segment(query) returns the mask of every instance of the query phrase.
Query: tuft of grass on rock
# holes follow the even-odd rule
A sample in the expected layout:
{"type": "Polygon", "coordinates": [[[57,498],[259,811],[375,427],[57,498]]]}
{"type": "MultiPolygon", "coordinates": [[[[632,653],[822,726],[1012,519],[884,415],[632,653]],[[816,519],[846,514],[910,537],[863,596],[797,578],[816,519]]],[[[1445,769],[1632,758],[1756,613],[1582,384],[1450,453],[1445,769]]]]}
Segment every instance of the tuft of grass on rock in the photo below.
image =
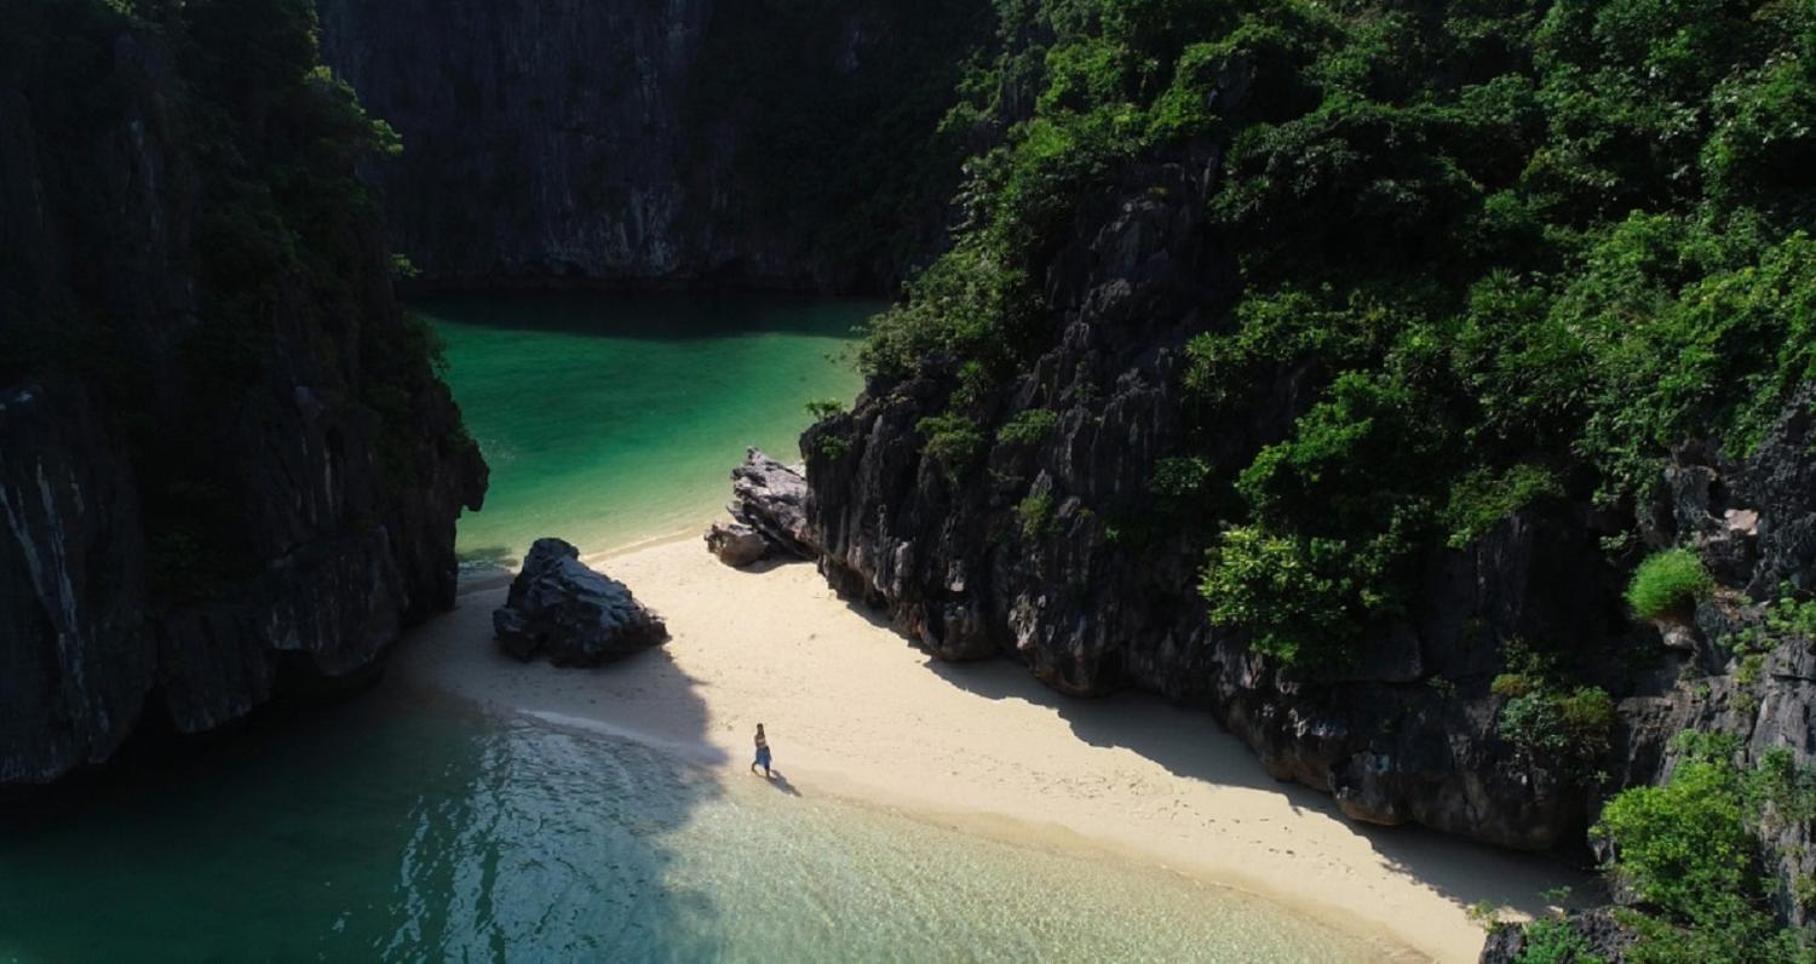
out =
{"type": "Polygon", "coordinates": [[[1697,601],[1707,595],[1713,587],[1713,581],[1700,559],[1691,549],[1677,548],[1657,553],[1644,560],[1636,570],[1625,593],[1626,600],[1636,614],[1642,618],[1651,620],[1686,616],[1697,601]]]}

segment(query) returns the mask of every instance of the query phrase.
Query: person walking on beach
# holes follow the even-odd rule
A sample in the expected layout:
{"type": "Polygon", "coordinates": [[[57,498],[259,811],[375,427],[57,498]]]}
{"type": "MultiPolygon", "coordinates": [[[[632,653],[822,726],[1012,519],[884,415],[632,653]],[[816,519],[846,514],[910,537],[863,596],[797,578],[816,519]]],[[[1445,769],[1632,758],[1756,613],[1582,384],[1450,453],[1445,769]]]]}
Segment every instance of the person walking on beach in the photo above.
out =
{"type": "Polygon", "coordinates": [[[750,768],[753,774],[759,765],[763,768],[763,775],[767,778],[771,778],[771,753],[762,724],[758,722],[754,739],[755,747],[755,759],[750,768]]]}

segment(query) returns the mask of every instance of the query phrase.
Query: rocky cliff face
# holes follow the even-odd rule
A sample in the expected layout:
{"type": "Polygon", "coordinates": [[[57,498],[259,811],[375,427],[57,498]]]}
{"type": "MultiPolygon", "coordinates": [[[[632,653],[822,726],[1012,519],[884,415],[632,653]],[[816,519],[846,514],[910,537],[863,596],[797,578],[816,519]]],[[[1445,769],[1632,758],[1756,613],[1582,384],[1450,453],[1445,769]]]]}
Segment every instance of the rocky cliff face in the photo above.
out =
{"type": "MultiPolygon", "coordinates": [[[[1056,412],[1055,428],[1038,442],[994,440],[982,462],[956,479],[923,452],[919,421],[944,410],[960,372],[936,358],[908,380],[871,382],[851,412],[818,424],[803,437],[811,489],[809,512],[833,584],[885,607],[926,649],[947,660],[1011,656],[1056,689],[1090,696],[1129,686],[1205,707],[1256,750],[1273,774],[1329,792],[1353,819],[1388,824],[1412,822],[1506,846],[1539,849],[1579,843],[1603,792],[1660,779],[1669,765],[1667,741],[1682,726],[1724,727],[1751,734],[1754,746],[1791,745],[1802,763],[1811,755],[1810,639],[1780,640],[1756,697],[1734,704],[1733,659],[1716,646],[1746,603],[1740,592],[1815,579],[1807,412],[1797,408],[1746,466],[1702,464],[1687,450],[1672,477],[1675,505],[1660,508],[1651,537],[1661,546],[1693,533],[1727,588],[1700,612],[1694,630],[1629,624],[1619,600],[1622,582],[1598,542],[1631,524],[1577,503],[1518,511],[1467,547],[1433,555],[1411,615],[1369,641],[1361,658],[1346,667],[1291,673],[1250,651],[1242,635],[1212,627],[1197,589],[1201,552],[1173,505],[1149,487],[1158,461],[1185,448],[1189,405],[1179,385],[1185,340],[1211,323],[1232,294],[1230,252],[1201,219],[1217,160],[1210,150],[1135,169],[1083,207],[1043,286],[1060,335],[1037,364],[986,402],[994,425],[1036,408],[1056,412]],[[1521,754],[1497,732],[1501,700],[1488,686],[1505,667],[1501,641],[1541,638],[1582,657],[1584,676],[1621,697],[1622,726],[1604,783],[1521,754]]],[[[1289,371],[1253,389],[1244,419],[1212,427],[1218,464],[1246,464],[1260,446],[1279,439],[1304,406],[1303,372],[1289,371]]],[[[1779,852],[1809,860],[1793,841],[1779,852]]],[[[1783,879],[1811,868],[1787,862],[1783,879]]]]}
{"type": "MultiPolygon", "coordinates": [[[[1679,450],[1667,472],[1669,499],[1659,506],[1649,538],[1662,544],[1689,543],[1708,562],[1718,588],[1698,604],[1692,622],[1661,624],[1668,647],[1620,707],[1627,728],[1611,772],[1620,786],[1660,783],[1667,778],[1679,758],[1671,737],[1687,730],[1726,733],[1740,738],[1739,762],[1749,766],[1781,747],[1800,769],[1816,765],[1816,643],[1805,627],[1787,626],[1767,614],[1784,587],[1800,591],[1816,586],[1816,386],[1805,386],[1759,447],[1744,460],[1723,459],[1712,446],[1692,445],[1679,450]]],[[[1798,883],[1816,878],[1816,825],[1806,818],[1767,812],[1757,829],[1777,914],[1795,927],[1816,923],[1816,908],[1798,897],[1798,883]]]]}
{"type": "MultiPolygon", "coordinates": [[[[1759,447],[1745,460],[1723,459],[1712,445],[1687,445],[1675,454],[1666,472],[1667,494],[1648,519],[1647,539],[1657,545],[1691,544],[1710,567],[1717,589],[1697,605],[1693,617],[1660,623],[1662,647],[1632,675],[1630,695],[1619,705],[1624,728],[1607,764],[1609,789],[1665,783],[1685,754],[1672,738],[1687,732],[1728,734],[1740,741],[1735,763],[1747,768],[1761,763],[1771,751],[1787,751],[1796,768],[1816,766],[1816,641],[1804,629],[1768,619],[1769,608],[1786,586],[1802,591],[1816,583],[1816,386],[1805,386],[1759,447]]],[[[1816,923],[1810,904],[1797,895],[1816,874],[1816,825],[1805,815],[1776,813],[1768,807],[1754,828],[1773,913],[1794,928],[1816,923]]],[[[1572,914],[1561,921],[1586,951],[1614,964],[1627,959],[1635,934],[1610,907],[1572,914]]],[[[1514,964],[1532,947],[1532,935],[1521,926],[1495,929],[1481,956],[1482,964],[1514,964]]],[[[1613,896],[1618,904],[1634,903],[1635,897],[1618,886],[1613,896]]],[[[1609,858],[1605,844],[1596,843],[1598,857],[1609,858]]]]}
{"type": "MultiPolygon", "coordinates": [[[[407,623],[453,604],[453,525],[462,505],[479,506],[487,474],[452,402],[391,295],[387,255],[370,214],[331,201],[333,163],[314,184],[320,222],[296,229],[291,240],[302,259],[247,287],[220,259],[253,255],[220,239],[232,207],[198,137],[207,104],[207,38],[150,30],[93,4],[26,4],[10,13],[0,64],[0,412],[0,766],[0,785],[43,782],[110,756],[135,729],[160,718],[180,732],[202,732],[246,715],[293,681],[354,676],[373,666],[407,623]],[[228,301],[229,293],[252,290],[260,298],[228,301]]],[[[274,138],[295,116],[280,112],[243,130],[274,138]]],[[[260,141],[235,140],[243,158],[256,157],[260,141]]],[[[315,97],[288,77],[283,90],[315,97]]]]}
{"type": "MultiPolygon", "coordinates": [[[[1593,639],[1614,629],[1613,576],[1597,558],[1594,532],[1579,518],[1522,512],[1475,545],[1430,562],[1423,616],[1372,642],[1358,665],[1319,676],[1290,675],[1249,652],[1243,637],[1213,629],[1196,590],[1200,551],[1179,528],[1169,529],[1148,484],[1157,461],[1183,448],[1186,407],[1178,382],[1184,344],[1232,294],[1230,255],[1201,219],[1217,158],[1206,154],[1138,170],[1087,207],[1047,275],[1046,292],[1062,330],[1058,344],[994,401],[999,420],[1036,407],[1059,413],[1055,430],[1036,445],[996,441],[983,466],[956,480],[922,454],[917,422],[942,410],[958,373],[934,366],[902,384],[871,383],[853,411],[812,428],[803,439],[812,491],[810,511],[826,550],[822,564],[835,585],[883,604],[931,652],[952,660],[1008,654],[1060,691],[1092,696],[1131,686],[1209,708],[1223,724],[1254,747],[1273,773],[1332,793],[1352,818],[1389,825],[1411,821],[1509,846],[1546,849],[1583,826],[1585,797],[1546,768],[1526,766],[1495,733],[1495,703],[1484,692],[1499,663],[1494,640],[1527,633],[1555,639],[1593,639]]],[[[1219,444],[1233,457],[1278,438],[1305,403],[1292,374],[1262,389],[1255,419],[1224,426],[1219,444]]]]}
{"type": "Polygon", "coordinates": [[[984,4],[954,0],[912,5],[879,0],[835,5],[631,0],[532,2],[521,0],[319,0],[327,61],[404,137],[406,152],[367,171],[385,193],[394,243],[432,282],[582,282],[645,285],[721,284],[844,290],[884,287],[900,274],[911,251],[936,230],[951,179],[929,171],[957,158],[930,150],[934,126],[950,97],[965,38],[979,31],[984,4]]]}

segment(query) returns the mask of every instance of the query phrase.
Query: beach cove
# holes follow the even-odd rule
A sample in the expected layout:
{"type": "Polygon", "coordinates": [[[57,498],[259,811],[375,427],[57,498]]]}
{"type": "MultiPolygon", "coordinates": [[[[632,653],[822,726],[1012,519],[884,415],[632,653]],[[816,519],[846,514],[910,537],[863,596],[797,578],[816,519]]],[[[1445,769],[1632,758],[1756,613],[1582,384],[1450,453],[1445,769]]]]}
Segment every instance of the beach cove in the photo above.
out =
{"type": "MultiPolygon", "coordinates": [[[[806,401],[855,392],[848,337],[874,304],[739,298],[590,298],[548,295],[438,303],[430,312],[449,344],[450,377],[495,470],[489,509],[462,521],[461,544],[481,558],[511,563],[534,536],[562,535],[666,618],[674,637],[665,647],[599,670],[566,670],[508,660],[490,640],[490,611],[503,602],[503,572],[471,572],[457,610],[422,627],[401,646],[391,673],[407,688],[458,699],[536,729],[635,741],[688,766],[735,797],[764,787],[746,771],[755,722],[769,725],[785,790],[771,807],[831,800],[902,814],[974,840],[996,839],[1146,874],[1147,890],[1197,889],[1200,913],[1239,892],[1249,915],[1279,909],[1302,926],[1270,929],[1303,936],[1329,924],[1355,940],[1368,959],[1474,960],[1483,932],[1466,910],[1483,901],[1525,916],[1546,912],[1543,890],[1579,880],[1559,865],[1413,829],[1363,828],[1342,817],[1328,796],[1271,778],[1251,752],[1205,714],[1132,693],[1105,700],[1075,700],[1047,690],[1010,661],[946,664],[916,649],[876,612],[835,596],[810,563],[768,563],[744,572],[720,565],[698,539],[729,493],[729,472],[749,443],[791,460],[806,401]],[[522,383],[529,364],[563,404],[535,406],[511,388],[522,383]]],[[[1315,940],[1279,959],[1329,959],[1315,940]]],[[[1251,939],[1246,957],[1207,949],[1198,959],[1245,960],[1262,951],[1251,939]]]]}
{"type": "Polygon", "coordinates": [[[947,665],[931,659],[865,609],[838,598],[807,563],[770,564],[748,572],[723,567],[691,536],[589,560],[628,584],[667,620],[674,639],[661,648],[598,670],[563,670],[512,661],[490,643],[490,610],[502,602],[502,588],[463,594],[458,610],[422,628],[399,650],[393,672],[410,683],[562,729],[627,738],[700,763],[731,788],[763,782],[747,773],[751,729],[766,723],[789,799],[840,799],[883,808],[982,838],[1090,857],[1108,867],[1144,867],[1185,882],[1252,894],[1349,933],[1377,959],[1474,960],[1483,934],[1466,909],[1482,900],[1528,915],[1546,911],[1542,890],[1580,881],[1558,865],[1413,828],[1362,828],[1344,819],[1327,796],[1270,778],[1247,748],[1204,715],[1134,693],[1098,701],[1069,698],[1046,690],[1009,661],[947,665]]]}
{"type": "Polygon", "coordinates": [[[382,684],[347,701],[220,737],[176,758],[129,761],[97,786],[16,814],[0,834],[0,962],[162,956],[416,960],[425,956],[650,960],[1474,961],[1483,933],[1465,910],[1479,901],[1541,914],[1545,889],[1577,879],[1560,866],[1419,830],[1357,827],[1325,795],[1270,779],[1252,753],[1205,714],[1134,693],[1087,701],[1049,692],[1009,660],[951,665],[930,659],[871,611],[835,596],[809,562],[767,563],[745,572],[719,564],[698,538],[728,494],[730,469],[752,442],[788,459],[808,401],[852,393],[856,377],[839,358],[870,305],[777,300],[525,296],[441,302],[428,313],[446,342],[450,378],[495,472],[486,511],[461,521],[461,542],[471,561],[457,609],[413,630],[394,652],[382,684]],[[490,618],[515,559],[541,534],[570,538],[668,620],[669,644],[596,671],[513,662],[492,642],[490,618]],[[780,777],[770,783],[749,773],[750,731],[767,723],[780,777]]]}

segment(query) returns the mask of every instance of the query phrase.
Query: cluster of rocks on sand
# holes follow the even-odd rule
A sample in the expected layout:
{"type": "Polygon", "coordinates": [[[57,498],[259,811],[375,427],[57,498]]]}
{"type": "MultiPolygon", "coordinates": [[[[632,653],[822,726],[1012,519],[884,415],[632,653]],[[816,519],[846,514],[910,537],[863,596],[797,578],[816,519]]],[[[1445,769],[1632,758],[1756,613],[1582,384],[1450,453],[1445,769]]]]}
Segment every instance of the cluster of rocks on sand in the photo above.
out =
{"type": "MultiPolygon", "coordinates": [[[[505,605],[493,611],[494,637],[505,652],[524,662],[543,655],[557,666],[595,666],[665,642],[670,634],[662,618],[637,601],[629,587],[582,562],[576,546],[552,536],[535,541],[510,589],[505,605]]],[[[741,568],[776,557],[812,558],[818,554],[810,534],[806,508],[807,486],[802,474],[752,447],[733,473],[732,523],[715,523],[706,534],[707,545],[724,563],[741,568]]]]}

